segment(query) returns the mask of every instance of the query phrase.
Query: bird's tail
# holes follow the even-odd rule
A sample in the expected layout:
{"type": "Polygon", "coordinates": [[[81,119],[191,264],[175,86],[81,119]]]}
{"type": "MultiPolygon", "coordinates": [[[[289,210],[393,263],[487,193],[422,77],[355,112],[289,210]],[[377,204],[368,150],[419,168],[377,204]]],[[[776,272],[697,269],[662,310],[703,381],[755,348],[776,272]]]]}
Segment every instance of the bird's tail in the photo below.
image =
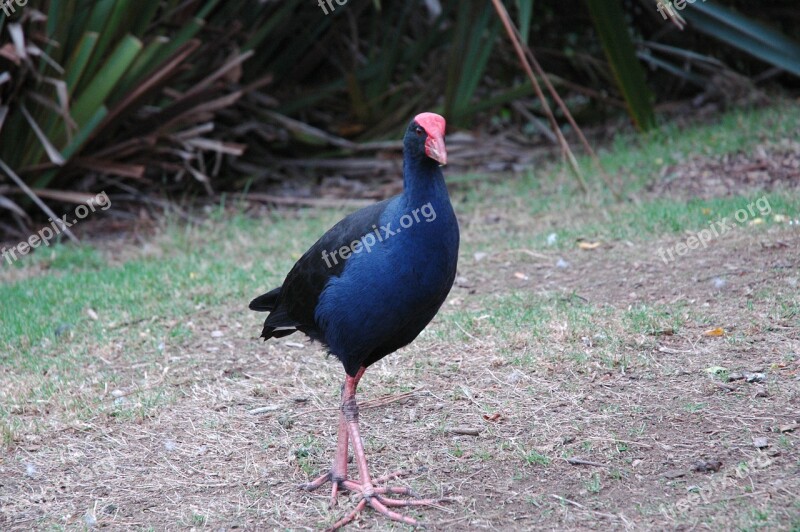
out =
{"type": "Polygon", "coordinates": [[[249,305],[250,310],[261,312],[273,311],[275,309],[282,287],[278,287],[252,300],[249,305]]]}
{"type": "Polygon", "coordinates": [[[278,306],[278,301],[282,287],[279,287],[252,300],[249,305],[249,309],[260,312],[271,312],[265,321],[261,337],[266,340],[273,337],[280,338],[291,334],[297,331],[297,323],[289,317],[284,306],[278,306]]]}

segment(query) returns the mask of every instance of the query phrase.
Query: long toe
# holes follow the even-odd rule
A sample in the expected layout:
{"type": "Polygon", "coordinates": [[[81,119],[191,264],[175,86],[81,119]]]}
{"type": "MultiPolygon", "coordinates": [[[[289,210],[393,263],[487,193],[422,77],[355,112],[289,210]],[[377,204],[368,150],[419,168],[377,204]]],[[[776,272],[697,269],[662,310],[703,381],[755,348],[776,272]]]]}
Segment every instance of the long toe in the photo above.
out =
{"type": "Polygon", "coordinates": [[[324,485],[326,483],[331,480],[331,473],[327,472],[314,480],[310,482],[301,484],[300,483],[299,488],[308,491],[313,491],[324,485]]]}
{"type": "Polygon", "coordinates": [[[412,518],[398,513],[391,510],[384,504],[380,502],[379,497],[373,497],[368,500],[368,504],[374,509],[386,517],[392,520],[414,526],[420,526],[419,522],[412,518]]]}

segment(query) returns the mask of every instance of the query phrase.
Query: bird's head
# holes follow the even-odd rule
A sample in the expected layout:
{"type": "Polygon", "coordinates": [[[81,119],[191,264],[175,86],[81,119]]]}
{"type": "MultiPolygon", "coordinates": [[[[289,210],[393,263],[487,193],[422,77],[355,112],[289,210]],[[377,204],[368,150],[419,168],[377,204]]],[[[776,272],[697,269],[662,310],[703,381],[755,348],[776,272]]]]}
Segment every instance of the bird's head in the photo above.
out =
{"type": "Polygon", "coordinates": [[[443,165],[447,165],[447,154],[444,141],[446,123],[444,118],[438,114],[426,112],[417,115],[410,123],[404,138],[404,150],[407,155],[420,158],[426,157],[443,165]]]}

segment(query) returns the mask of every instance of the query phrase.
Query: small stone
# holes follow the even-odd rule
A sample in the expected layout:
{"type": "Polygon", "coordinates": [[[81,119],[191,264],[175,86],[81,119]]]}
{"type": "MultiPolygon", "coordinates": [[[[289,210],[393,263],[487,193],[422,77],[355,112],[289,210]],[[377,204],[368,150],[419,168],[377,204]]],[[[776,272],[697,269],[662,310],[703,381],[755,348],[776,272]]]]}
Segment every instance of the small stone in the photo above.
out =
{"type": "Polygon", "coordinates": [[[56,337],[59,337],[70,331],[72,329],[72,325],[67,323],[62,323],[55,328],[54,333],[56,337]]]}
{"type": "Polygon", "coordinates": [[[560,269],[564,269],[569,268],[570,264],[570,263],[561,258],[560,257],[556,263],[556,267],[560,269]]]}
{"type": "Polygon", "coordinates": [[[733,372],[728,375],[728,381],[735,381],[742,380],[745,378],[743,374],[738,372],[733,372]]]}
{"type": "Polygon", "coordinates": [[[547,245],[551,246],[556,244],[558,238],[556,233],[552,233],[547,236],[547,245]]]}
{"type": "Polygon", "coordinates": [[[488,256],[488,254],[484,252],[477,252],[473,255],[474,257],[475,262],[479,262],[488,256]]]}
{"type": "Polygon", "coordinates": [[[727,282],[724,278],[714,277],[716,278],[712,279],[712,283],[715,289],[720,289],[724,288],[727,284],[727,282]]]}
{"type": "Polygon", "coordinates": [[[692,469],[693,471],[703,473],[715,472],[719,471],[722,466],[722,462],[719,460],[699,460],[693,465],[692,469]]]}
{"type": "Polygon", "coordinates": [[[761,382],[765,380],[765,375],[762,373],[745,373],[744,375],[746,382],[750,383],[757,382],[761,382]]]}
{"type": "Polygon", "coordinates": [[[665,472],[662,474],[665,478],[670,479],[674,479],[682,477],[686,475],[688,471],[684,470],[674,469],[673,470],[669,470],[665,472]]]}
{"type": "Polygon", "coordinates": [[[757,448],[761,449],[769,447],[769,442],[767,438],[765,437],[755,437],[757,438],[753,438],[753,445],[757,448]]]}
{"type": "Polygon", "coordinates": [[[223,336],[224,334],[223,332],[219,330],[216,330],[211,332],[211,337],[215,338],[219,338],[223,336]]]}
{"type": "Polygon", "coordinates": [[[514,383],[519,382],[520,380],[525,378],[525,374],[521,371],[517,369],[515,369],[506,377],[506,381],[513,384],[514,383]]]}
{"type": "Polygon", "coordinates": [[[84,515],[84,521],[87,527],[92,528],[97,524],[97,520],[95,516],[88,512],[84,515]]]}

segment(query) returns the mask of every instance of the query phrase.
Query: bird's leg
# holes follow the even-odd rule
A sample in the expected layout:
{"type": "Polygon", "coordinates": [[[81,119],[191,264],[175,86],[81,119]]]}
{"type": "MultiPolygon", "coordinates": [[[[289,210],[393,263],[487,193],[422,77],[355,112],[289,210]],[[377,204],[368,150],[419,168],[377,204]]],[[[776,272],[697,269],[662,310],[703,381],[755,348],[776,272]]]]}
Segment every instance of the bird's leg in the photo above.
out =
{"type": "MultiPolygon", "coordinates": [[[[329,481],[332,483],[331,489],[330,508],[336,505],[339,491],[343,488],[343,484],[347,479],[348,447],[349,439],[348,428],[343,409],[340,409],[336,452],[332,467],[328,472],[320,476],[311,482],[302,485],[301,488],[310,491],[315,490],[329,481]]],[[[355,387],[363,375],[366,368],[362,367],[353,378],[354,382],[355,387]]],[[[344,401],[344,384],[342,387],[342,395],[344,401]]]]}
{"type": "Polygon", "coordinates": [[[327,530],[336,530],[353,521],[368,505],[389,519],[411,525],[419,525],[417,521],[393,511],[389,507],[425,506],[443,502],[443,499],[428,499],[406,500],[394,499],[387,496],[392,494],[407,495],[415,495],[409,488],[402,487],[374,486],[388,480],[400,476],[402,472],[394,473],[372,480],[369,473],[358,422],[358,407],[355,396],[358,383],[366,368],[362,367],[354,377],[347,376],[342,389],[342,399],[339,420],[336,455],[330,471],[302,487],[310,491],[318,488],[330,481],[332,485],[331,492],[331,507],[335,506],[339,491],[345,490],[361,494],[362,498],[353,510],[327,530]],[[348,449],[351,442],[359,474],[358,480],[347,480],[347,469],[348,449]]]}
{"type": "Polygon", "coordinates": [[[411,494],[408,488],[375,487],[370,477],[358,423],[358,405],[355,397],[357,384],[365,368],[361,368],[356,378],[347,377],[343,388],[342,405],[341,409],[346,422],[350,441],[353,446],[354,457],[359,471],[359,477],[358,482],[345,480],[341,483],[342,487],[354,491],[360,491],[363,498],[354,511],[333,526],[333,530],[352,521],[356,516],[367,504],[380,513],[392,520],[411,525],[419,525],[416,520],[388,509],[393,506],[407,506],[430,505],[440,501],[434,499],[405,501],[384,497],[388,493],[411,494]]]}
{"type": "Polygon", "coordinates": [[[338,492],[342,483],[347,479],[348,445],[349,441],[348,428],[343,412],[340,411],[337,441],[337,447],[332,468],[330,472],[331,488],[330,508],[334,507],[337,502],[338,492]]]}

